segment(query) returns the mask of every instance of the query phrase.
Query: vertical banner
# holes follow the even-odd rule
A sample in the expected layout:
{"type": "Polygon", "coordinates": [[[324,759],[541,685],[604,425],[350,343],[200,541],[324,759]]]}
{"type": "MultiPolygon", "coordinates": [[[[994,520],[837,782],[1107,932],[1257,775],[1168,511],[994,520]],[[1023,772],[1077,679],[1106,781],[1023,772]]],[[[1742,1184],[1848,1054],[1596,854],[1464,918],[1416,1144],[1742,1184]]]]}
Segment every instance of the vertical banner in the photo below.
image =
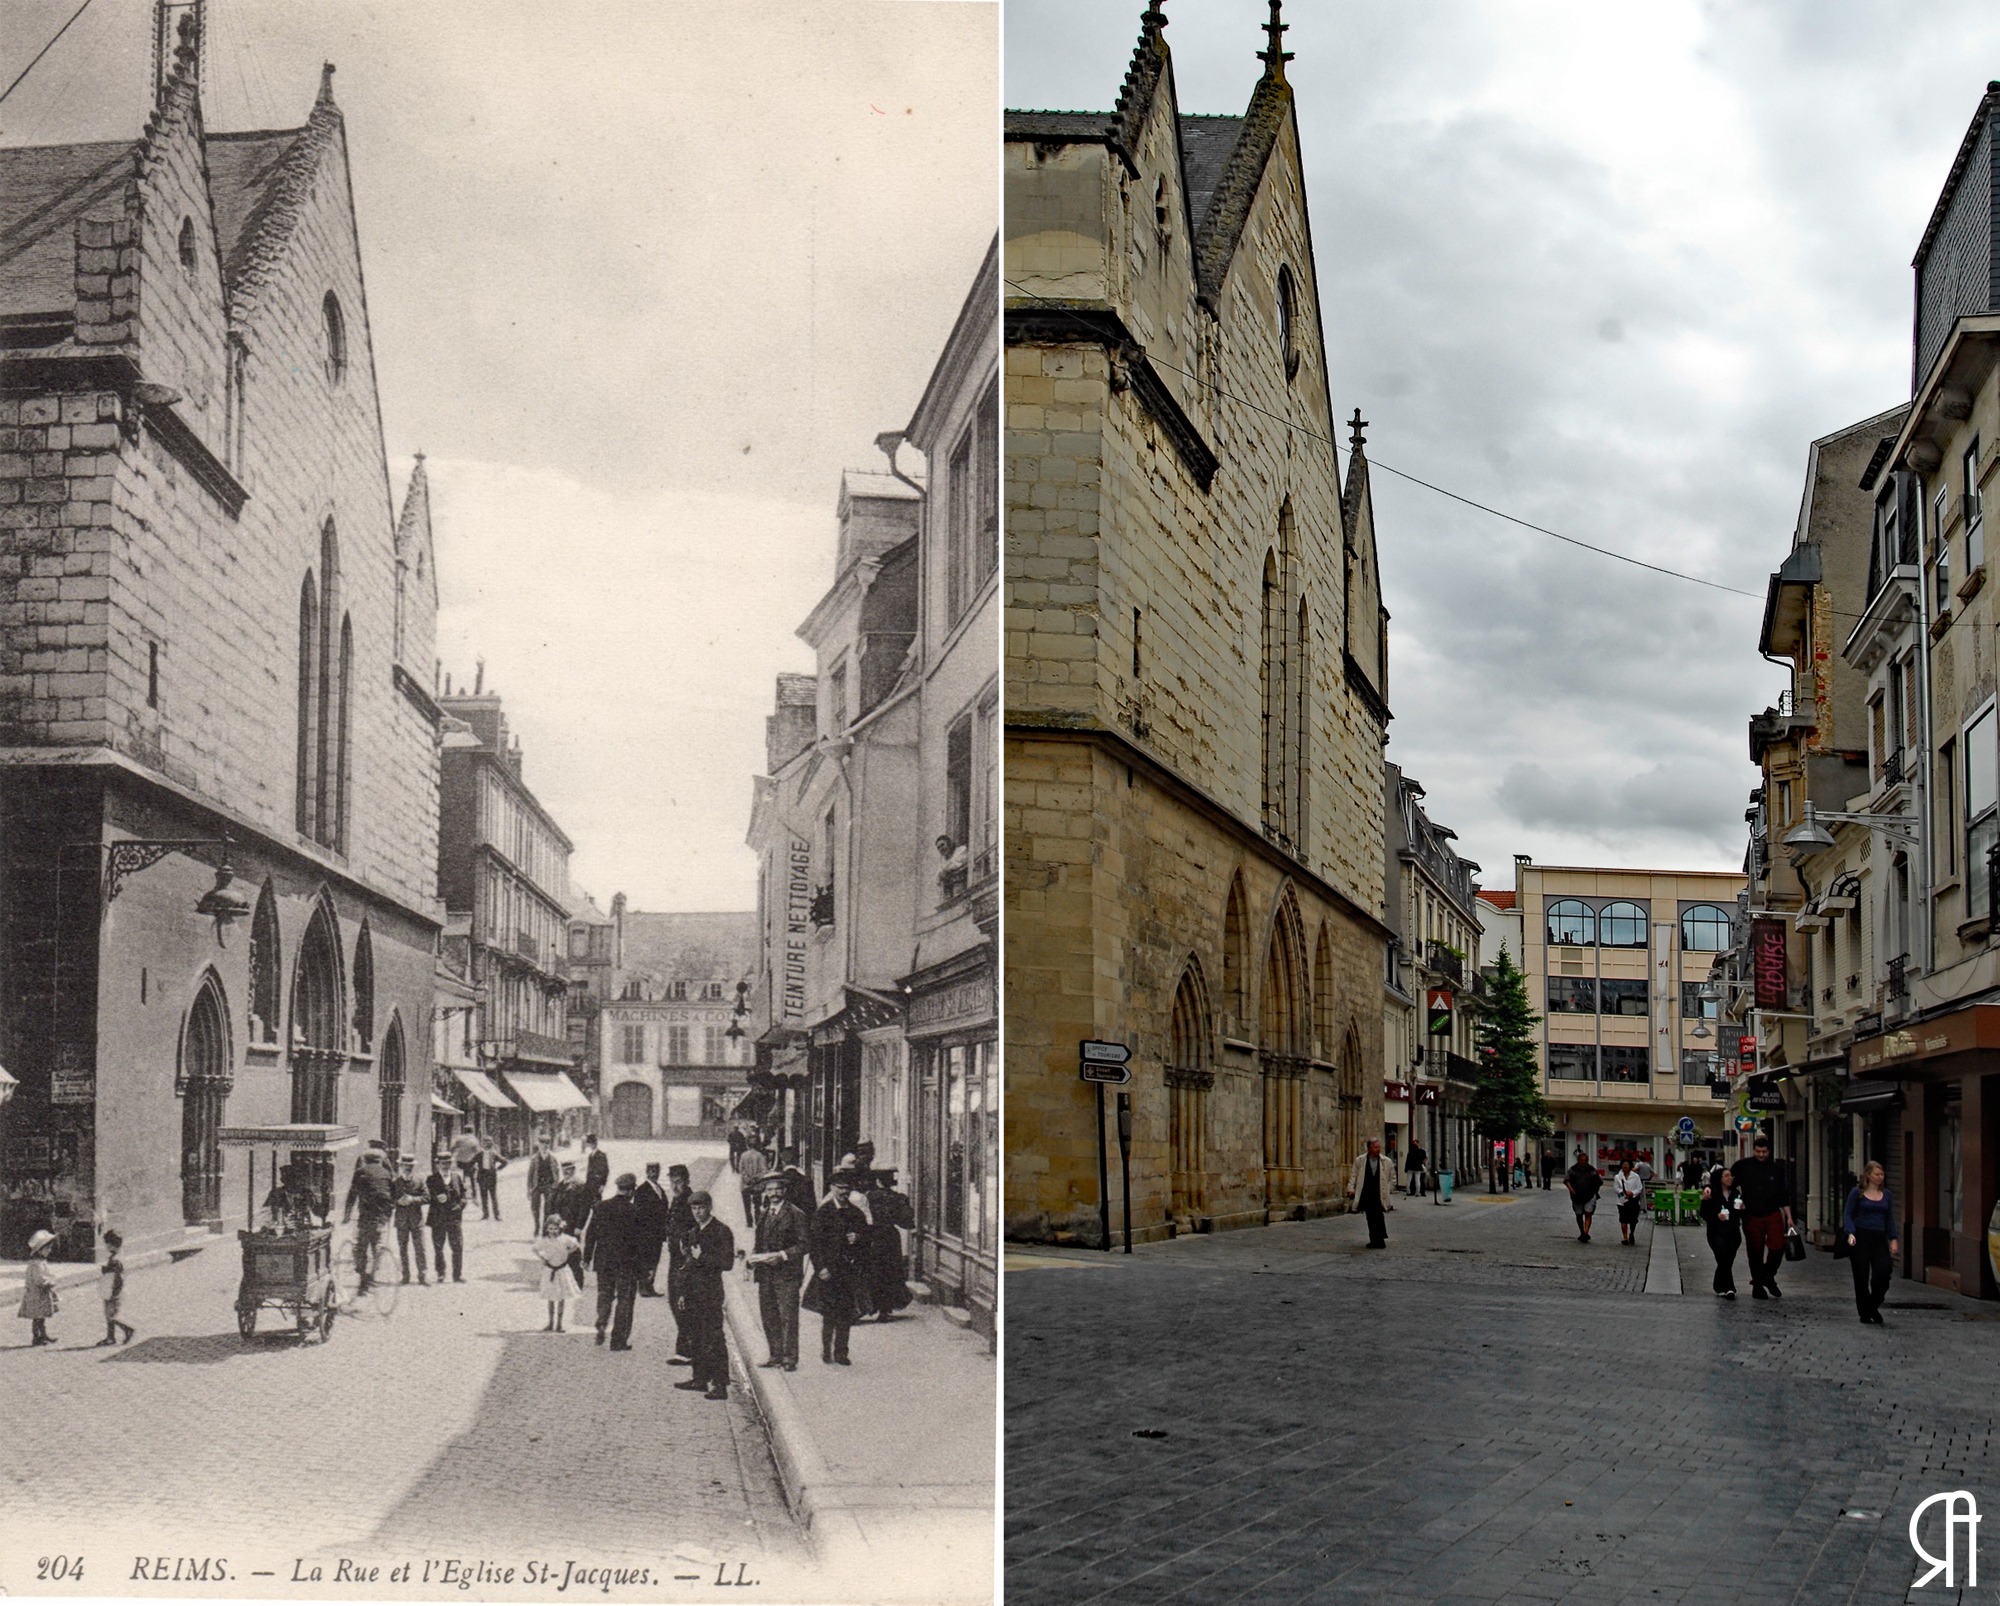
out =
{"type": "Polygon", "coordinates": [[[1782,1010],[1787,1006],[1786,923],[1780,919],[1759,918],[1752,922],[1751,953],[1755,1001],[1758,1008],[1782,1010]]]}

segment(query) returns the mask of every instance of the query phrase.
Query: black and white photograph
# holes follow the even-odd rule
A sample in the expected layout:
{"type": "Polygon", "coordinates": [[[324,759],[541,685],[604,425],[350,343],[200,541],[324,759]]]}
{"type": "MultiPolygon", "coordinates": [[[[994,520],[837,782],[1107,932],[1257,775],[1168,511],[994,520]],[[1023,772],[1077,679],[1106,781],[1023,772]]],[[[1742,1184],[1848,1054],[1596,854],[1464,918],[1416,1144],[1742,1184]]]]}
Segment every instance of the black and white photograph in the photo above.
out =
{"type": "Polygon", "coordinates": [[[7,0],[0,8],[0,1293],[0,1592],[10,1596],[979,1603],[995,1597],[999,1291],[999,5],[982,0],[598,0],[552,8],[514,0],[7,0]]]}
{"type": "Polygon", "coordinates": [[[1864,1603],[1993,1598],[2000,1242],[2000,662],[1981,511],[2000,448],[2000,12],[1967,0],[1888,6],[1833,0],[1446,0],[1420,5],[1257,0],[1009,0],[1004,12],[1004,955],[1005,1595],[1013,1603],[1864,1603]]]}

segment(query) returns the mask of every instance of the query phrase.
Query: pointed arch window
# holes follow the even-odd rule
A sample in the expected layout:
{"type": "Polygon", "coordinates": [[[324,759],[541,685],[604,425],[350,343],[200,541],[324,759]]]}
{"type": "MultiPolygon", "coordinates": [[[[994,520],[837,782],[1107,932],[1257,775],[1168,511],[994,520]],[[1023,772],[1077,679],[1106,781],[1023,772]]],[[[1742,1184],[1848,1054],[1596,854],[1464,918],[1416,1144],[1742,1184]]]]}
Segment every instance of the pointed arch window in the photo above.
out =
{"type": "Polygon", "coordinates": [[[360,1053],[372,1052],[374,1041],[375,996],[371,930],[365,919],[356,940],[352,970],[353,1016],[353,1042],[360,1053]]]}
{"type": "Polygon", "coordinates": [[[318,591],[314,575],[309,571],[302,582],[299,615],[299,631],[295,824],[299,835],[315,839],[318,833],[315,812],[318,741],[319,677],[320,668],[318,591]]]}
{"type": "Polygon", "coordinates": [[[280,1019],[281,946],[275,896],[271,882],[267,878],[258,898],[252,924],[248,957],[251,986],[249,1028],[251,1041],[262,1045],[277,1042],[280,1019]]]}
{"type": "Polygon", "coordinates": [[[329,384],[337,388],[344,382],[349,362],[347,334],[344,315],[339,300],[330,290],[323,299],[323,316],[325,343],[325,370],[329,384]]]}
{"type": "Polygon", "coordinates": [[[227,1006],[221,984],[212,969],[205,975],[183,1025],[177,1091],[182,1101],[182,1173],[184,1220],[192,1225],[220,1219],[223,1163],[220,1135],[225,1104],[232,1082],[227,1006]]]}
{"type": "Polygon", "coordinates": [[[1306,808],[1310,758],[1309,744],[1311,705],[1310,680],[1310,612],[1308,603],[1302,597],[1298,604],[1292,671],[1294,686],[1292,719],[1293,741],[1290,757],[1291,779],[1291,833],[1302,855],[1305,851],[1307,824],[1306,808]]]}
{"type": "Polygon", "coordinates": [[[1212,1038],[1206,988],[1199,961],[1190,956],[1177,987],[1172,1009],[1168,1058],[1163,1080],[1167,1083],[1171,1164],[1171,1211],[1177,1219],[1205,1214],[1207,1208],[1205,1158],[1208,1146],[1208,1094],[1216,1079],[1209,1063],[1212,1038]]]}
{"type": "Polygon", "coordinates": [[[1323,1058],[1330,1056],[1333,1050],[1335,1033],[1333,1002],[1334,991],[1333,980],[1334,973],[1333,950],[1328,925],[1323,921],[1318,932],[1314,955],[1312,997],[1313,1048],[1316,1056],[1323,1058]]]}
{"type": "Polygon", "coordinates": [[[1284,642],[1285,622],[1280,574],[1276,554],[1267,550],[1263,570],[1260,613],[1262,629],[1260,665],[1262,772],[1262,813],[1267,832],[1282,832],[1284,820],[1283,752],[1284,748],[1285,682],[1284,642]]]}
{"type": "Polygon", "coordinates": [[[346,1060],[347,1034],[337,924],[329,907],[323,900],[315,909],[301,942],[293,984],[290,1054],[292,1081],[291,1119],[295,1122],[329,1124],[337,1120],[339,1073],[346,1060]]]}
{"type": "Polygon", "coordinates": [[[348,807],[351,794],[351,690],[354,648],[351,618],[342,611],[339,545],[335,522],[329,518],[322,526],[318,572],[309,571],[302,582],[300,607],[296,803],[296,825],[301,836],[343,853],[349,836],[348,807]]]}
{"type": "Polygon", "coordinates": [[[406,1052],[400,1014],[393,1016],[384,1037],[378,1069],[380,1136],[387,1147],[396,1152],[409,1152],[403,1145],[403,1107],[406,1082],[406,1052]]]}
{"type": "Polygon", "coordinates": [[[1232,879],[1226,903],[1224,929],[1224,1002],[1231,1025],[1240,1033],[1248,1015],[1249,942],[1247,901],[1240,871],[1232,879]]]}

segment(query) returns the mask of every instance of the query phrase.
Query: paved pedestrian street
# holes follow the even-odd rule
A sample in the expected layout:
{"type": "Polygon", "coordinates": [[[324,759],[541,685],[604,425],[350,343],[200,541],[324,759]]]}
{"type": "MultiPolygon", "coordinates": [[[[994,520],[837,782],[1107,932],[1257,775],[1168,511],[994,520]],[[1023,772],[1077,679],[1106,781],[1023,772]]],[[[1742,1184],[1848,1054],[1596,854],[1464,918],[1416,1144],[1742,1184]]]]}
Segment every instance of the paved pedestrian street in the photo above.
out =
{"type": "Polygon", "coordinates": [[[1880,1329],[1857,1323],[1846,1266],[1819,1252],[1781,1276],[1782,1301],[1753,1303],[1740,1261],[1736,1303],[1714,1298],[1699,1228],[1673,1228],[1683,1293],[1647,1293],[1653,1226],[1627,1249],[1609,1212],[1581,1245],[1559,1189],[1488,1202],[1463,1194],[1447,1208],[1405,1198],[1388,1218],[1389,1249],[1367,1252],[1363,1222],[1348,1216],[1144,1246],[1132,1255],[1016,1249],[1007,1275],[1006,1598],[1026,1606],[1118,1602],[1641,1602],[1654,1606],[1952,1599],[1941,1578],[1920,1592],[1907,1532],[1913,1506],[1935,1492],[1968,1489],[1987,1511],[2000,1507],[1994,1312],[1975,1303],[1898,1280],[1880,1329]]]}
{"type": "MultiPolygon", "coordinates": [[[[443,1565],[517,1569],[512,1586],[475,1581],[470,1598],[553,1597],[568,1565],[648,1570],[648,1584],[610,1589],[624,1599],[712,1598],[725,1577],[735,1599],[815,1599],[811,1558],[786,1509],[768,1442],[737,1357],[732,1400],[723,1405],[671,1387],[689,1373],[666,1365],[672,1334],[665,1300],[640,1300],[632,1353],[616,1354],[593,1344],[595,1286],[570,1305],[567,1335],[543,1334],[546,1307],[532,1283],[523,1164],[502,1173],[499,1223],[468,1213],[466,1283],[402,1288],[391,1316],[343,1312],[325,1345],[274,1335],[244,1344],[232,1309],[241,1260],[232,1234],[178,1264],[136,1271],[128,1281],[128,1313],[140,1335],[127,1349],[97,1349],[102,1317],[92,1285],[66,1291],[51,1350],[29,1351],[25,1322],[0,1351],[6,1427],[0,1434],[0,1585],[9,1594],[58,1592],[65,1586],[32,1576],[39,1557],[83,1557],[86,1572],[72,1592],[106,1595],[130,1588],[140,1559],[171,1569],[174,1558],[226,1558],[224,1575],[185,1581],[180,1593],[299,1593],[319,1568],[323,1594],[356,1594],[340,1562],[381,1569],[374,1592],[397,1599],[461,1593],[443,1565]],[[553,1569],[537,1588],[522,1576],[531,1562],[553,1569]],[[391,1582],[391,1568],[413,1562],[410,1578],[391,1582]]],[[[609,1144],[616,1171],[651,1159],[690,1161],[697,1187],[723,1167],[720,1146],[609,1144]]]]}

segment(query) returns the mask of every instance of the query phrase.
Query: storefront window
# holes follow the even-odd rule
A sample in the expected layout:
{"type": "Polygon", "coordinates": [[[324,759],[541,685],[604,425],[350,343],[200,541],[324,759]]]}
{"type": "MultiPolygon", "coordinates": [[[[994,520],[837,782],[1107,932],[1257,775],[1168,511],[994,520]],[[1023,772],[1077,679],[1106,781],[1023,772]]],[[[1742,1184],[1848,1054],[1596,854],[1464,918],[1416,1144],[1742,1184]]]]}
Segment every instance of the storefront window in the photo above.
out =
{"type": "Polygon", "coordinates": [[[985,1044],[973,1044],[963,1050],[967,1060],[966,1181],[966,1198],[969,1206],[964,1234],[965,1243],[974,1250],[981,1248],[983,1235],[984,1173],[988,1169],[985,1156],[985,1095],[986,1065],[985,1044]]]}
{"type": "Polygon", "coordinates": [[[963,1239],[965,1231],[965,1156],[967,1136],[967,1046],[953,1045],[944,1050],[943,1211],[942,1225],[945,1234],[963,1239]]]}
{"type": "Polygon", "coordinates": [[[1938,1128],[1938,1224],[1945,1230],[1955,1232],[1960,1229],[1961,1185],[1960,1106],[1950,1106],[1938,1128]]]}

